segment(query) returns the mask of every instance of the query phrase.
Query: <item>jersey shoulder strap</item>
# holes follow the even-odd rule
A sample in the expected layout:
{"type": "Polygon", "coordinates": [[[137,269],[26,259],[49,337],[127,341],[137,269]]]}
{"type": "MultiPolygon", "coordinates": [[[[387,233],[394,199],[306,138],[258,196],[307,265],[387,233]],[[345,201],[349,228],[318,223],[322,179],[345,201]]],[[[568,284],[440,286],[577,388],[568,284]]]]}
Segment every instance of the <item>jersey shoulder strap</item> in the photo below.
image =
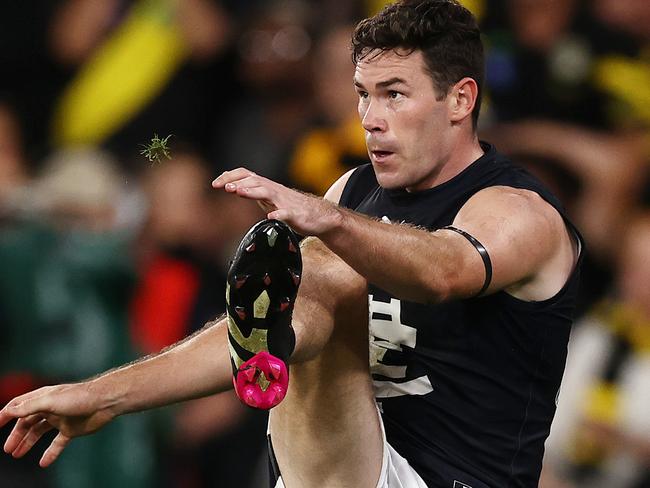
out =
{"type": "Polygon", "coordinates": [[[354,170],[346,183],[338,205],[355,210],[359,205],[371,191],[378,187],[378,185],[372,165],[368,163],[360,166],[354,170]]]}

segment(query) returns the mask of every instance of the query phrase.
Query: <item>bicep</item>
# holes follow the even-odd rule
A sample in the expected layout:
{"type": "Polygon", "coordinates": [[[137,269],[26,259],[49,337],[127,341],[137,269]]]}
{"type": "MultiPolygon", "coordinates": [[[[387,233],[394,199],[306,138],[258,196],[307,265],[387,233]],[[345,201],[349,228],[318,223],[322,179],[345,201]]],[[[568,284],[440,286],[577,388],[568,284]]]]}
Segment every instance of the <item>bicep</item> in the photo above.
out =
{"type": "MultiPolygon", "coordinates": [[[[545,266],[551,259],[564,229],[564,224],[558,212],[537,194],[531,191],[504,187],[492,187],[481,191],[472,197],[461,209],[454,220],[453,226],[466,231],[485,247],[489,256],[492,268],[492,281],[486,293],[494,292],[503,289],[513,289],[535,280],[545,266]]],[[[464,236],[456,235],[458,251],[465,254],[464,265],[473,268],[465,273],[459,273],[459,288],[481,290],[485,276],[485,265],[477,249],[464,236]],[[482,269],[483,273],[477,273],[476,268],[482,269]],[[462,283],[463,279],[471,282],[462,283]]]]}

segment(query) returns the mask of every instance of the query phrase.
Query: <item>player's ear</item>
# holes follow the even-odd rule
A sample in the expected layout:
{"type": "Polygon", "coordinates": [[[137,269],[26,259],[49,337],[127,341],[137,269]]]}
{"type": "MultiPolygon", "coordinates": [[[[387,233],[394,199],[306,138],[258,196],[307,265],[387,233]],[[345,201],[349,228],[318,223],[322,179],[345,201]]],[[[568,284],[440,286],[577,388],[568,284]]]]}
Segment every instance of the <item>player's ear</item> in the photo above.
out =
{"type": "Polygon", "coordinates": [[[452,87],[448,96],[450,115],[450,120],[455,123],[460,122],[466,118],[471,116],[473,110],[478,96],[478,87],[476,81],[470,77],[465,77],[458,82],[452,87]]]}

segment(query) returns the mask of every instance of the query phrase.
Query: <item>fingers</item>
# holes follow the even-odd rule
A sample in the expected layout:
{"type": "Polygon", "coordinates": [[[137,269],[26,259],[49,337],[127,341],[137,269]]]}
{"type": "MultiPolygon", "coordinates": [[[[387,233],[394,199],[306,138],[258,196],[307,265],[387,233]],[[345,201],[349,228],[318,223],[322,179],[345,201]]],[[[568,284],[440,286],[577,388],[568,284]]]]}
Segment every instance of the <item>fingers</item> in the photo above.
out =
{"type": "Polygon", "coordinates": [[[71,438],[60,433],[59,433],[52,442],[41,458],[39,465],[44,468],[50,465],[58,458],[61,453],[70,442],[71,438]]]}
{"type": "MultiPolygon", "coordinates": [[[[247,182],[245,183],[237,183],[234,192],[239,196],[243,198],[255,200],[264,200],[267,205],[274,208],[272,201],[275,194],[268,187],[262,186],[258,186],[253,182],[247,182]]],[[[227,186],[225,190],[229,191],[227,186]]]]}
{"type": "Polygon", "coordinates": [[[272,210],[276,208],[274,200],[277,194],[277,190],[281,185],[254,174],[252,176],[248,176],[233,182],[229,182],[224,185],[225,192],[233,193],[243,198],[261,201],[263,200],[266,206],[272,210]]]}
{"type": "Polygon", "coordinates": [[[295,220],[304,213],[304,207],[310,204],[309,197],[297,191],[288,188],[278,183],[258,175],[244,168],[239,168],[232,171],[225,172],[212,182],[212,187],[217,188],[223,188],[226,192],[234,194],[240,197],[257,201],[260,206],[267,214],[267,218],[281,220],[294,225],[298,225],[297,231],[303,227],[295,220]]]}
{"type": "Polygon", "coordinates": [[[228,184],[252,176],[256,176],[255,173],[245,168],[238,168],[231,171],[227,171],[223,173],[212,182],[212,186],[217,189],[224,188],[228,184]]]}
{"type": "Polygon", "coordinates": [[[49,411],[51,404],[50,392],[52,391],[50,387],[44,387],[25,394],[10,401],[0,412],[0,428],[13,418],[23,418],[36,413],[49,411]]]}
{"type": "Polygon", "coordinates": [[[12,454],[17,448],[26,436],[32,427],[44,419],[40,414],[35,414],[18,420],[7,439],[4,445],[4,451],[9,454],[12,454]]]}
{"type": "Polygon", "coordinates": [[[9,414],[8,405],[1,410],[0,411],[0,428],[7,424],[10,420],[11,420],[16,417],[10,413],[9,414]]]}
{"type": "Polygon", "coordinates": [[[280,220],[286,222],[291,222],[293,221],[292,217],[294,217],[294,212],[290,209],[284,208],[286,209],[280,209],[272,211],[267,214],[267,218],[270,219],[280,220]]]}
{"type": "Polygon", "coordinates": [[[11,453],[14,458],[19,458],[25,455],[43,435],[54,428],[49,424],[47,420],[43,419],[32,426],[13,452],[11,453]]]}
{"type": "Polygon", "coordinates": [[[239,168],[235,170],[225,172],[212,182],[212,186],[217,189],[222,188],[227,192],[231,193],[235,193],[243,197],[257,199],[264,191],[263,189],[271,186],[273,182],[250,171],[244,168],[239,168]],[[259,195],[253,196],[252,190],[257,188],[259,195]]]}
{"type": "Polygon", "coordinates": [[[16,398],[15,398],[8,403],[0,412],[0,428],[6,424],[11,420],[18,417],[24,417],[30,413],[35,413],[30,411],[28,414],[25,404],[28,400],[30,395],[29,393],[16,398]]]}
{"type": "MultiPolygon", "coordinates": [[[[0,411],[0,425],[5,425],[10,419],[19,418],[4,445],[4,451],[17,458],[24,456],[38,441],[46,433],[54,428],[52,421],[56,423],[55,416],[48,415],[52,406],[54,390],[50,387],[45,387],[15,398],[0,411]]],[[[59,433],[45,452],[40,461],[41,467],[47,467],[55,461],[69,442],[71,438],[63,434],[59,433]]]]}
{"type": "Polygon", "coordinates": [[[280,207],[282,202],[285,204],[296,199],[286,199],[296,192],[285,187],[273,181],[258,175],[244,168],[239,168],[235,170],[225,172],[212,182],[213,188],[223,188],[226,192],[235,194],[243,198],[257,200],[260,205],[266,212],[270,212],[280,207]]]}

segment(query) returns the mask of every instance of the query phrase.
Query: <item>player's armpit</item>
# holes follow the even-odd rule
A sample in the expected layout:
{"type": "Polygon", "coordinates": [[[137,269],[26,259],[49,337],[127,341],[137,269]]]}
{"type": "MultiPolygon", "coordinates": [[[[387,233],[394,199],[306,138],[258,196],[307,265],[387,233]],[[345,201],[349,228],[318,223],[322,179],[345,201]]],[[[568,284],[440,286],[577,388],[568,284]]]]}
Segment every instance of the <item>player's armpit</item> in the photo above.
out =
{"type": "MultiPolygon", "coordinates": [[[[577,257],[576,245],[562,217],[557,210],[533,191],[501,186],[494,186],[476,193],[461,209],[454,220],[453,226],[467,232],[482,244],[488,252],[492,267],[492,279],[486,293],[504,289],[518,298],[529,301],[538,301],[552,297],[562,288],[573,270],[577,257]]],[[[475,252],[475,258],[467,264],[483,268],[484,264],[478,252],[465,237],[450,231],[445,231],[468,248],[466,252],[475,252]]],[[[458,273],[460,281],[464,275],[471,278],[473,273],[458,273]]],[[[459,288],[467,288],[466,284],[460,283],[459,288]]]]}

